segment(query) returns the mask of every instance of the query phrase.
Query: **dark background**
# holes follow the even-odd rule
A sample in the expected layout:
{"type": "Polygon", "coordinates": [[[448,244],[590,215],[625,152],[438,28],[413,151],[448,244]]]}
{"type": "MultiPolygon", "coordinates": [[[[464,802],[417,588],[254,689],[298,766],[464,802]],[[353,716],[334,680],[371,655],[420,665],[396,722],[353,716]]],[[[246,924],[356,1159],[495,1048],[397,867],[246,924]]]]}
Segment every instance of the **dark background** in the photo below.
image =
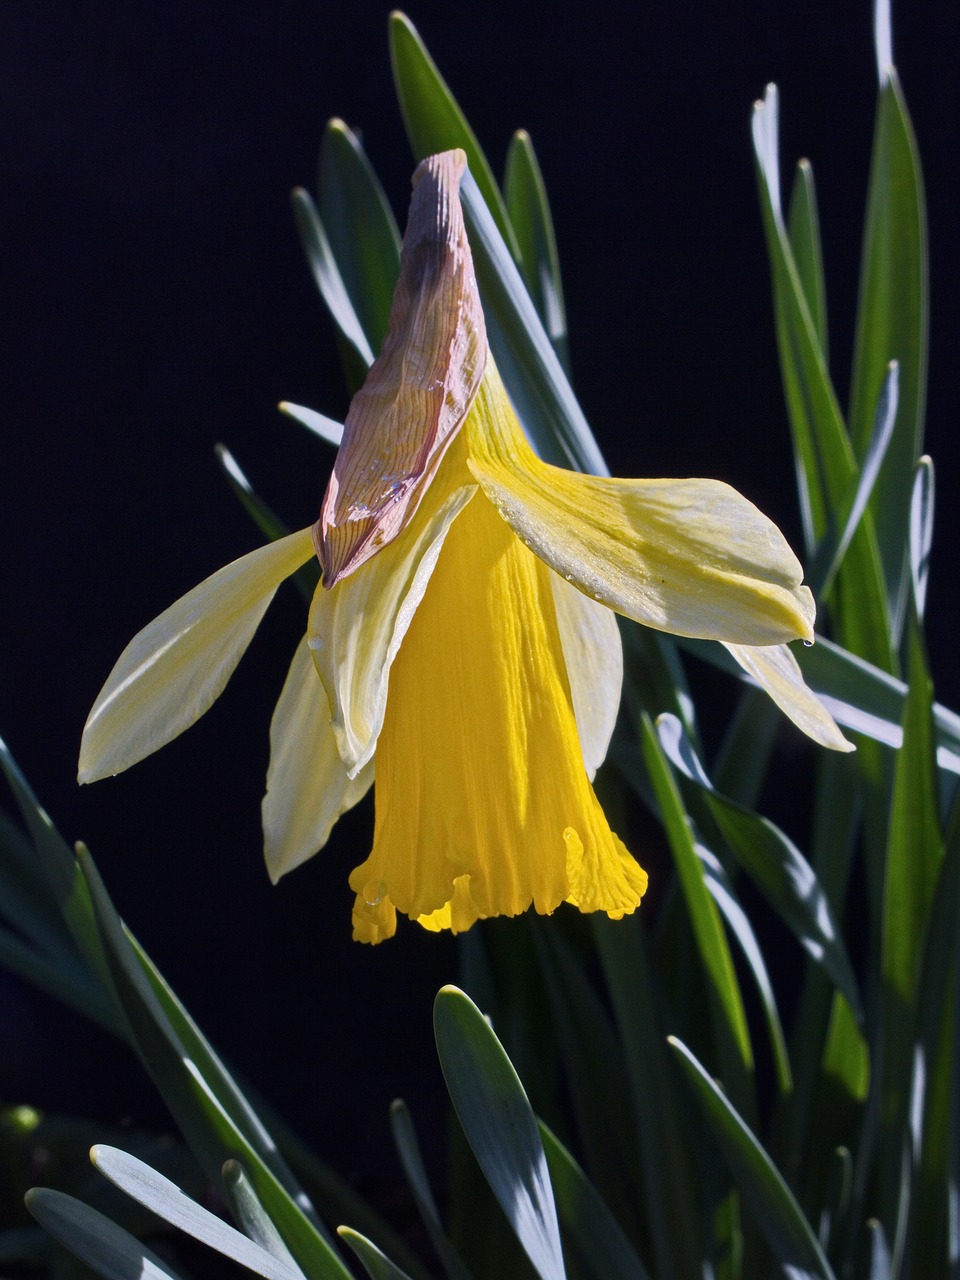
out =
{"type": "MultiPolygon", "coordinates": [[[[266,499],[296,528],[314,520],[332,455],[274,409],[284,397],[341,417],[347,407],[331,328],[304,264],[286,198],[293,184],[312,185],[321,127],[334,114],[359,129],[402,223],[412,164],[392,91],[384,7],[373,3],[69,3],[5,0],[0,12],[3,177],[0,299],[3,321],[2,489],[3,605],[0,730],[66,837],[88,841],[118,906],[216,1045],[261,1087],[343,1173],[358,1179],[385,1158],[387,1102],[402,1093],[428,1125],[439,1113],[429,1011],[436,987],[456,977],[456,947],[409,925],[379,950],[350,943],[348,870],[367,853],[369,809],[348,819],[321,856],[272,889],[261,863],[258,822],[270,714],[304,618],[296,593],[284,589],[220,704],[181,740],[121,778],[79,791],[73,777],[84,716],[121,648],[143,624],[207,574],[261,541],[222,479],[211,446],[226,442],[266,499]]],[[[818,184],[828,284],[833,375],[845,400],[876,84],[869,3],[606,4],[441,6],[432,0],[409,10],[499,173],[514,128],[532,133],[552,200],[568,305],[575,387],[615,473],[717,475],[742,489],[800,542],[749,136],[750,105],[771,78],[781,85],[784,179],[796,157],[811,156],[818,184]]],[[[928,186],[933,309],[928,446],[939,466],[938,530],[929,603],[932,659],[941,699],[957,704],[956,419],[957,7],[936,0],[896,5],[893,46],[920,143],[928,186]]],[[[0,1099],[147,1125],[167,1121],[126,1051],[14,981],[0,975],[6,1028],[0,1099]]]]}

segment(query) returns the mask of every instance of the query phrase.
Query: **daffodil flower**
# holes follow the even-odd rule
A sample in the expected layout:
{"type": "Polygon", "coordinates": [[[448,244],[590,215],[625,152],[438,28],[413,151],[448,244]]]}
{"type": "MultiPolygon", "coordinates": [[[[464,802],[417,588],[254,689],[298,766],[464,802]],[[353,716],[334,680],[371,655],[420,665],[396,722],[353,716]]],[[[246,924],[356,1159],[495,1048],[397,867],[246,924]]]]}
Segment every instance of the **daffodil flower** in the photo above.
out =
{"type": "Polygon", "coordinates": [[[318,523],[237,559],[196,587],[141,632],[123,652],[90,713],[81,747],[81,782],[119,772],[175,737],[204,713],[225,686],[280,583],[316,553],[324,572],[272,720],[270,762],[262,810],[267,868],[274,881],[322,848],[338,816],[358,802],[376,778],[376,820],[372,852],[352,874],[354,936],[373,943],[394,934],[398,910],[432,930],[467,930],[480,917],[554,911],[562,902],[617,917],[636,910],[648,877],[610,828],[590,783],[609,745],[620,697],[623,660],[614,612],[675,634],[720,640],[802,728],[826,746],[849,745],[801,677],[785,642],[812,636],[814,605],[798,563],[776,526],[729,486],[712,480],[618,480],[574,474],[541,462],[524,437],[490,354],[458,194],[466,157],[457,150],[429,158],[418,167],[387,339],[350,409],[318,523]]]}

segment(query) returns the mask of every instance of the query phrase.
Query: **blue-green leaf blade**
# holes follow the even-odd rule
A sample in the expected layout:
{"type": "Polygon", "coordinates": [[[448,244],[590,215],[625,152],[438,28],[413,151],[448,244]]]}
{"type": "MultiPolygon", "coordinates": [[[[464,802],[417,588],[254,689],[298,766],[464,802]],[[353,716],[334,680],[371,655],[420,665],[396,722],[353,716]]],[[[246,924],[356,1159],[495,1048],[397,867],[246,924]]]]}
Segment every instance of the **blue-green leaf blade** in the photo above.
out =
{"type": "Polygon", "coordinates": [[[547,1165],[535,1119],[523,1087],[497,1037],[472,1001],[455,987],[442,988],[434,1005],[434,1027],[439,1056],[447,1087],[465,1135],[480,1166],[515,1233],[542,1280],[563,1280],[565,1273],[556,1212],[547,1165]]]}
{"type": "Polygon", "coordinates": [[[569,374],[569,355],[567,345],[567,325],[555,233],[544,182],[530,136],[522,129],[514,134],[508,149],[504,185],[506,206],[520,251],[520,263],[527,286],[550,340],[565,371],[569,374]]]}
{"type": "Polygon", "coordinates": [[[804,158],[798,162],[791,195],[787,224],[788,235],[799,279],[819,346],[826,360],[828,356],[828,338],[826,292],[816,195],[812,165],[804,158]]]}
{"type": "Polygon", "coordinates": [[[321,145],[318,181],[319,214],[340,276],[371,351],[378,352],[386,335],[393,292],[399,274],[401,237],[387,199],[358,138],[341,119],[328,121],[321,145]]]}
{"type": "Polygon", "coordinates": [[[870,506],[892,609],[901,610],[906,586],[904,554],[914,468],[922,449],[927,373],[928,327],[928,275],[925,201],[919,156],[910,118],[896,71],[888,60],[892,55],[888,11],[885,17],[878,7],[877,45],[880,80],[861,264],[860,290],[851,388],[850,429],[855,448],[862,454],[869,439],[876,400],[890,359],[900,364],[901,394],[894,435],[870,506]]]}
{"type": "Polygon", "coordinates": [[[137,1157],[109,1145],[97,1144],[91,1149],[90,1158],[97,1170],[133,1199],[169,1224],[267,1280],[301,1280],[299,1269],[291,1268],[189,1197],[174,1183],[137,1157]]]}
{"type": "Polygon", "coordinates": [[[512,401],[527,432],[542,458],[597,475],[609,474],[606,464],[495,220],[471,172],[462,179],[460,193],[492,351],[512,401]]]}
{"type": "Polygon", "coordinates": [[[576,1247],[585,1269],[598,1280],[649,1280],[648,1274],[619,1224],[600,1195],[567,1149],[541,1120],[539,1128],[548,1165],[561,1225],[576,1247]]]}
{"type": "Polygon", "coordinates": [[[340,1226],[337,1233],[350,1247],[365,1269],[372,1280],[411,1280],[406,1272],[391,1260],[372,1242],[360,1233],[348,1227],[340,1226]]]}
{"type": "Polygon", "coordinates": [[[668,1042],[674,1050],[682,1072],[698,1102],[734,1178],[772,1252],[796,1280],[836,1280],[822,1251],[816,1236],[788,1187],[764,1149],[719,1088],[685,1045],[671,1036],[668,1042]]]}
{"type": "Polygon", "coordinates": [[[490,166],[474,133],[413,24],[403,13],[396,11],[390,16],[390,51],[396,89],[407,132],[415,156],[419,161],[431,154],[459,147],[466,153],[469,167],[513,259],[518,260],[519,252],[503,199],[490,166]]]}
{"type": "Polygon", "coordinates": [[[178,1275],[131,1234],[98,1211],[71,1196],[52,1189],[37,1187],[27,1192],[25,1199],[26,1207],[34,1218],[48,1233],[105,1280],[179,1280],[178,1275]]]}
{"type": "Polygon", "coordinates": [[[712,813],[737,860],[814,961],[820,965],[854,1009],[862,1016],[858,988],[830,902],[813,868],[789,837],[771,822],[714,790],[678,719],[667,715],[658,720],[659,739],[674,767],[702,791],[712,813]]]}
{"type": "Polygon", "coordinates": [[[753,1058],[749,1032],[737,977],[716,904],[707,887],[693,832],[678,789],[653,727],[645,715],[642,721],[642,747],[644,759],[660,811],[684,895],[696,944],[706,976],[712,1017],[722,1069],[731,1092],[745,1103],[752,1087],[750,1083],[753,1058]]]}
{"type": "Polygon", "coordinates": [[[291,197],[295,221],[308,262],[318,288],[344,343],[344,352],[351,383],[359,385],[375,354],[370,344],[342,277],[317,208],[309,194],[302,188],[295,188],[291,197]]]}

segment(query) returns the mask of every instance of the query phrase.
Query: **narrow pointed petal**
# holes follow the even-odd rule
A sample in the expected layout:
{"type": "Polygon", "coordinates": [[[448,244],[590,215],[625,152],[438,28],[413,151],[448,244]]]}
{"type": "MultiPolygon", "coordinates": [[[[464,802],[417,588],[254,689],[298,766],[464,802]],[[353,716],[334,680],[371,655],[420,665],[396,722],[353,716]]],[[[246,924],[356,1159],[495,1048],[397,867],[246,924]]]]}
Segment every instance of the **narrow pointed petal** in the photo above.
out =
{"type": "Polygon", "coordinates": [[[326,588],[332,587],[393,540],[412,518],[444,453],[464,419],[480,383],[487,354],[486,333],[458,193],[466,155],[458,149],[427,158],[417,167],[397,286],[384,345],[347,412],[342,441],[314,533],[326,588]]]}
{"type": "Polygon", "coordinates": [[[451,525],[477,491],[463,462],[451,455],[443,477],[453,474],[450,486],[441,479],[432,486],[404,537],[386,547],[379,555],[329,591],[321,589],[314,596],[308,627],[309,644],[332,711],[333,729],[344,767],[354,777],[372,757],[385,713],[390,669],[425,590],[451,525]]]}
{"type": "Polygon", "coordinates": [[[619,710],[623,676],[623,654],[618,624],[611,610],[591,599],[555,573],[550,573],[550,579],[557,616],[557,620],[583,758],[588,778],[592,781],[598,768],[605,759],[619,710]]]}
{"type": "Polygon", "coordinates": [[[727,644],[726,648],[740,665],[767,693],[788,718],[808,736],[825,747],[843,752],[856,749],[844,736],[829,712],[817,696],[806,684],[794,655],[786,645],[757,647],[727,644]]]}
{"type": "Polygon", "coordinates": [[[305,637],[298,646],[273,715],[270,731],[271,750],[262,813],[265,858],[270,878],[274,882],[323,848],[337,819],[362,798],[373,782],[374,767],[372,762],[353,779],[348,776],[340,758],[332,726],[328,703],[305,637]]]}
{"type": "Polygon", "coordinates": [[[801,585],[802,569],[777,527],[732,487],[712,479],[620,480],[580,475],[545,464],[533,454],[517,422],[493,364],[491,360],[467,424],[471,469],[484,491],[519,537],[556,572],[611,608],[646,625],[676,634],[746,644],[769,645],[800,637],[811,638],[815,608],[809,589],[801,585]]]}
{"type": "Polygon", "coordinates": [[[215,572],[144,628],[124,650],[95,702],[84,729],[79,762],[79,782],[84,783],[118,773],[163,746],[195,722],[220,695],[250,641],[279,584],[310,559],[313,553],[310,530],[302,530],[258,549],[215,572]]]}
{"type": "Polygon", "coordinates": [[[389,702],[377,746],[376,827],[372,854],[349,878],[355,892],[354,935],[372,942],[391,935],[398,911],[431,928],[466,929],[476,918],[519,913],[531,906],[546,914],[567,900],[583,911],[601,910],[616,917],[636,909],[646,886],[646,876],[610,828],[586,776],[549,572],[520,542],[479,494],[451,528],[429,585],[392,667],[389,702]]]}

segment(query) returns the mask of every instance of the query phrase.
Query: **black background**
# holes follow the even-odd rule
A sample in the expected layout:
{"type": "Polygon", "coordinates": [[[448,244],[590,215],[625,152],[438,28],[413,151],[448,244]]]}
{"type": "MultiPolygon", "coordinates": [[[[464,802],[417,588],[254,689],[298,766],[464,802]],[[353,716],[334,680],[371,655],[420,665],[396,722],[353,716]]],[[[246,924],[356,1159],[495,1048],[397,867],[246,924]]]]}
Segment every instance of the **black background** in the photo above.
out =
{"type": "MultiPolygon", "coordinates": [[[[337,114],[359,130],[402,223],[412,165],[392,89],[385,8],[373,3],[44,3],[7,0],[0,9],[3,180],[0,293],[3,321],[2,490],[3,606],[0,729],[66,838],[87,840],[118,906],[216,1045],[350,1178],[371,1172],[384,1156],[388,1099],[402,1093],[428,1123],[438,1110],[429,1010],[436,987],[456,976],[455,946],[409,925],[379,950],[350,944],[348,871],[367,852],[370,810],[350,817],[321,856],[272,889],[261,864],[258,821],[270,713],[305,618],[299,598],[283,590],[220,704],[183,738],[125,776],[79,791],[73,778],[84,715],[121,648],[142,625],[204,576],[261,541],[222,479],[211,446],[226,442],[263,495],[296,528],[314,520],[332,456],[274,408],[285,397],[342,417],[346,404],[331,327],[303,262],[286,195],[295,183],[312,186],[322,123],[337,114]]],[[[749,134],[750,106],[771,79],[781,85],[784,179],[796,157],[811,156],[818,185],[828,284],[832,370],[845,400],[876,83],[868,2],[515,6],[487,5],[412,4],[410,13],[499,172],[512,130],[530,130],[552,199],[567,299],[576,390],[615,473],[716,475],[738,486],[800,543],[749,134]]],[[[956,480],[957,7],[935,0],[912,0],[894,12],[894,50],[923,154],[929,201],[933,309],[928,446],[939,466],[938,528],[930,598],[932,660],[941,698],[957,703],[956,480]]],[[[162,1126],[164,1114],[126,1052],[3,975],[5,1040],[0,1099],[162,1126]]]]}

